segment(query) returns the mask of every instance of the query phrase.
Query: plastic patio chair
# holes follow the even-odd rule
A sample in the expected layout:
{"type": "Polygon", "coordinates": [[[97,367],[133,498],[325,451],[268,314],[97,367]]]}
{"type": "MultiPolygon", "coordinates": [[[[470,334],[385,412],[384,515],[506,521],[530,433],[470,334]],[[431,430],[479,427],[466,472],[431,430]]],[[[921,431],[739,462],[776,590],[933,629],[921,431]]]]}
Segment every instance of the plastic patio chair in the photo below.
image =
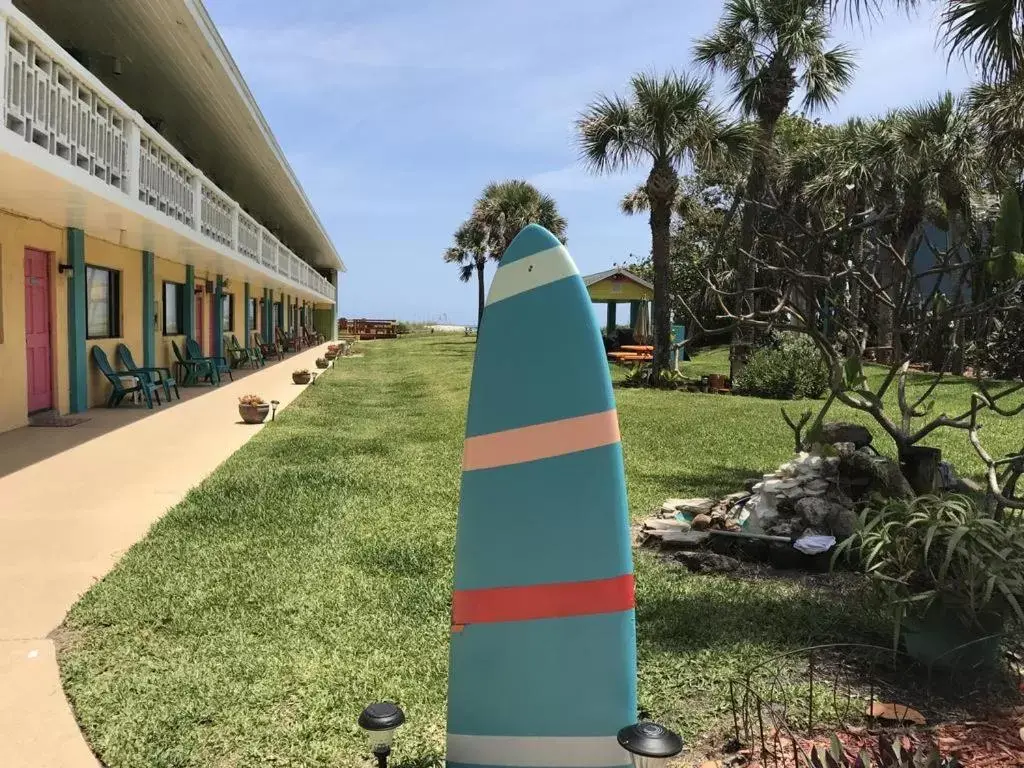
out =
{"type": "Polygon", "coordinates": [[[120,404],[128,395],[138,392],[142,394],[149,408],[153,409],[153,399],[156,399],[157,404],[161,404],[158,385],[153,383],[149,377],[135,375],[130,372],[118,372],[113,369],[104,350],[98,346],[93,346],[91,350],[92,357],[98,368],[112,386],[112,391],[106,402],[107,407],[113,408],[120,404]],[[136,380],[136,385],[126,387],[122,378],[130,376],[136,380]]]}
{"type": "Polygon", "coordinates": [[[172,389],[179,400],[181,399],[176,380],[171,375],[169,368],[163,367],[141,367],[136,365],[129,347],[122,343],[116,346],[116,356],[122,366],[130,373],[139,377],[147,377],[152,383],[161,385],[165,393],[167,401],[170,403],[172,399],[171,393],[172,389]]]}

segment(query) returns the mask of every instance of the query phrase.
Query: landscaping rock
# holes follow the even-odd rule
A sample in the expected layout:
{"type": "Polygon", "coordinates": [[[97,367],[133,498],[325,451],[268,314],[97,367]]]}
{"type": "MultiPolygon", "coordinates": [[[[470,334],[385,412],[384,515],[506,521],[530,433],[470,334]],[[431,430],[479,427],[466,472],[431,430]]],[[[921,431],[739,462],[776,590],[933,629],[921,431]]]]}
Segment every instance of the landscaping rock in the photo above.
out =
{"type": "Polygon", "coordinates": [[[886,497],[895,497],[910,498],[915,494],[895,461],[882,456],[873,455],[863,450],[859,450],[839,461],[839,478],[849,490],[851,498],[858,500],[876,493],[886,497]]]}
{"type": "Polygon", "coordinates": [[[660,542],[663,549],[671,549],[694,550],[703,547],[711,537],[711,534],[705,532],[689,531],[685,532],[679,531],[664,531],[659,533],[657,537],[660,542]]]}
{"type": "Polygon", "coordinates": [[[851,442],[840,442],[832,444],[832,448],[836,451],[837,455],[840,459],[850,456],[857,450],[857,446],[851,442]]]}
{"type": "Polygon", "coordinates": [[[706,531],[711,527],[712,519],[709,514],[699,514],[692,520],[692,529],[695,531],[706,531]]]}
{"type": "Polygon", "coordinates": [[[813,437],[820,442],[829,444],[844,443],[853,443],[857,449],[871,444],[873,437],[871,433],[867,428],[857,424],[838,422],[824,423],[813,437]]]}
{"type": "Polygon", "coordinates": [[[814,496],[807,496],[798,500],[795,505],[795,511],[801,517],[812,527],[821,526],[826,520],[831,510],[831,504],[823,498],[814,496]]]}
{"type": "Polygon", "coordinates": [[[691,498],[689,499],[673,499],[666,502],[666,505],[673,504],[676,511],[694,516],[709,513],[715,504],[715,500],[708,498],[691,498]]]}
{"type": "Polygon", "coordinates": [[[735,558],[711,552],[679,552],[673,558],[682,564],[692,572],[699,573],[720,573],[736,571],[741,563],[735,558]]]}
{"type": "Polygon", "coordinates": [[[848,538],[854,534],[857,528],[858,522],[858,517],[855,511],[852,509],[833,505],[826,516],[825,522],[832,535],[839,541],[848,538]]]}

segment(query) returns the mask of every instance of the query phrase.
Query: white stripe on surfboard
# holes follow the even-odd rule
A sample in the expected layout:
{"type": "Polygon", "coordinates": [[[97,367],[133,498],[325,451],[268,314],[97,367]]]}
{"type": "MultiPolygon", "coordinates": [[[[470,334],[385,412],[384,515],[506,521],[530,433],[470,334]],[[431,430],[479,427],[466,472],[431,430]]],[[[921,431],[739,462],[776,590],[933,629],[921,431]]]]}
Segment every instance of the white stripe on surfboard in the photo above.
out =
{"type": "Polygon", "coordinates": [[[447,738],[447,761],[456,763],[495,766],[556,766],[560,768],[604,768],[630,765],[630,758],[614,737],[522,737],[465,735],[448,733],[447,738]]]}
{"type": "Polygon", "coordinates": [[[567,277],[579,274],[564,246],[558,246],[537,253],[500,267],[496,273],[486,300],[487,306],[567,277]]]}

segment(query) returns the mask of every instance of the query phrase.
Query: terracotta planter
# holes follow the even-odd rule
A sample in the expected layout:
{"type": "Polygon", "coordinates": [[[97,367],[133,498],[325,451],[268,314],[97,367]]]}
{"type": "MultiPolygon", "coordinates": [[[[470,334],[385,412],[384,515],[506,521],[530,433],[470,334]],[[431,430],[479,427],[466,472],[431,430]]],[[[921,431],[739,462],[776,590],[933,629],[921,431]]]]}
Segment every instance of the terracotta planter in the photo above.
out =
{"type": "Polygon", "coordinates": [[[328,368],[329,364],[328,360],[324,358],[316,359],[316,367],[319,369],[324,369],[328,368]]]}
{"type": "Polygon", "coordinates": [[[337,358],[338,354],[337,352],[328,351],[323,358],[329,361],[333,360],[337,358]]]}
{"type": "Polygon", "coordinates": [[[309,373],[301,374],[297,373],[292,374],[293,383],[302,385],[310,383],[311,378],[311,374],[309,373]]]}
{"type": "Polygon", "coordinates": [[[266,403],[259,405],[253,405],[239,404],[238,408],[240,416],[245,424],[259,424],[263,422],[269,413],[270,408],[270,404],[266,403]]]}

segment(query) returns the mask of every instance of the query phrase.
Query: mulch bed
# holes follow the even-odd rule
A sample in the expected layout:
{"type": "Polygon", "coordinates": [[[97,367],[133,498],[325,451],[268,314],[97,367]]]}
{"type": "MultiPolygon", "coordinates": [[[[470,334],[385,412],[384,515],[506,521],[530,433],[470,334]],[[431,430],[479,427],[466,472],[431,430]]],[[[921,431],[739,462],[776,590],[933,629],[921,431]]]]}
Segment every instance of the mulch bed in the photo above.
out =
{"type": "MultiPolygon", "coordinates": [[[[870,755],[877,746],[879,735],[883,734],[894,740],[902,739],[903,747],[936,744],[942,755],[956,757],[963,768],[1024,768],[1024,708],[982,720],[948,723],[899,732],[852,727],[834,733],[851,759],[863,751],[870,755]]],[[[808,768],[803,755],[809,756],[815,747],[828,748],[832,733],[824,731],[808,737],[792,737],[779,733],[766,737],[770,754],[757,758],[757,748],[745,747],[702,765],[720,768],[808,768]]]]}

